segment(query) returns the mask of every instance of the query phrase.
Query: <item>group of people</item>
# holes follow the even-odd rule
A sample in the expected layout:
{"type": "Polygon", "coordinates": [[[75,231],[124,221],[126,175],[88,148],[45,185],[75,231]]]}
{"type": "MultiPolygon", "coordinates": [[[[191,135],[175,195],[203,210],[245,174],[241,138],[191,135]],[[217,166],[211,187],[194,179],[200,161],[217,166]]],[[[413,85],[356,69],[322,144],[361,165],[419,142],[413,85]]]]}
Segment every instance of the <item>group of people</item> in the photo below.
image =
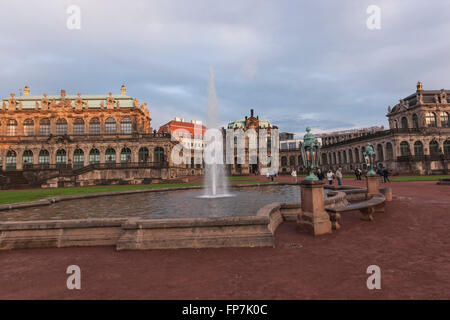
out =
{"type": "Polygon", "coordinates": [[[389,170],[381,164],[379,164],[378,168],[377,166],[376,174],[379,175],[381,183],[385,183],[390,182],[389,177],[389,170]]]}
{"type": "MultiPolygon", "coordinates": [[[[329,185],[333,185],[334,180],[336,179],[339,186],[343,185],[342,184],[343,179],[342,168],[340,167],[333,173],[334,172],[330,169],[328,170],[326,174],[326,175],[329,185]]],[[[320,180],[323,180],[324,176],[321,172],[319,168],[318,171],[320,171],[321,178],[319,177],[320,180]]]]}

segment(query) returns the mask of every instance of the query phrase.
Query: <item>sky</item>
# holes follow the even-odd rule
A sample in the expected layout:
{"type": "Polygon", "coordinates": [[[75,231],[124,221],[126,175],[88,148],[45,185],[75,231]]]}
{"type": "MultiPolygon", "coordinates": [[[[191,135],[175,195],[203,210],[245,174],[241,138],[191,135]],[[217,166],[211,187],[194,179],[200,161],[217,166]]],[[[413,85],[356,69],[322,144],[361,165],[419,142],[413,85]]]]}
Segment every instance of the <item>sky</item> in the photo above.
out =
{"type": "Polygon", "coordinates": [[[280,130],[302,135],[308,125],[317,133],[387,124],[386,114],[388,105],[394,106],[401,99],[415,92],[417,80],[423,81],[424,89],[450,89],[450,1],[434,0],[370,0],[262,1],[238,0],[221,1],[203,0],[176,1],[104,0],[42,0],[38,1],[0,0],[0,95],[7,98],[12,91],[18,95],[26,84],[31,88],[31,94],[58,94],[62,88],[69,94],[95,94],[120,93],[120,86],[124,83],[130,96],[137,97],[141,103],[147,102],[155,129],[177,116],[190,120],[206,120],[209,68],[213,67],[222,125],[243,117],[253,108],[256,115],[277,125],[280,130]],[[380,29],[369,30],[367,9],[371,4],[380,7],[380,29]],[[66,9],[75,4],[80,10],[80,29],[68,29],[67,21],[72,15],[66,9]]]}

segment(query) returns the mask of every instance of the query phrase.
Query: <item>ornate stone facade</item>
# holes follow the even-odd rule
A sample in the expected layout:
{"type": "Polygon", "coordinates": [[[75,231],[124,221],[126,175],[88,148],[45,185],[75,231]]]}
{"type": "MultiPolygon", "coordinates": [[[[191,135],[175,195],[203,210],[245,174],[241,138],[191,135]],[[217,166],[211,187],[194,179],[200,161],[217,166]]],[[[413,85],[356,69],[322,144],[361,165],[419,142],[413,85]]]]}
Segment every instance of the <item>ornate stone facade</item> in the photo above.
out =
{"type": "Polygon", "coordinates": [[[8,98],[4,98],[0,112],[0,148],[1,166],[3,171],[38,171],[66,169],[79,169],[89,166],[107,164],[114,168],[137,164],[141,167],[171,167],[170,153],[175,142],[171,141],[169,134],[159,134],[152,130],[150,112],[146,107],[146,103],[140,104],[138,99],[126,95],[126,88],[122,85],[121,94],[95,95],[67,95],[63,89],[60,95],[30,95],[30,89],[26,87],[22,96],[17,97],[13,94],[8,98]]]}
{"type": "Polygon", "coordinates": [[[450,94],[449,90],[423,90],[422,84],[418,82],[416,92],[403,99],[392,108],[388,106],[389,130],[382,128],[372,128],[359,130],[355,132],[344,132],[326,135],[322,135],[321,164],[323,168],[335,168],[339,166],[348,172],[357,168],[365,168],[363,153],[367,143],[371,143],[377,155],[377,161],[395,173],[417,173],[422,174],[447,173],[449,169],[450,151],[450,101],[446,98],[450,94]]]}

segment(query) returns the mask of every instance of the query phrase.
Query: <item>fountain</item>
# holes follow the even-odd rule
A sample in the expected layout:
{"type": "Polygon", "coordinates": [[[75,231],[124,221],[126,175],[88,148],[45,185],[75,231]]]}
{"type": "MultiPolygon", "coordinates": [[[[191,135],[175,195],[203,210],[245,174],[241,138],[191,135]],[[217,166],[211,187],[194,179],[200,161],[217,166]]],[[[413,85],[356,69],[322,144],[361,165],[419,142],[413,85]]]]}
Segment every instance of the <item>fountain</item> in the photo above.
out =
{"type": "MultiPolygon", "coordinates": [[[[211,161],[207,162],[205,166],[205,194],[201,197],[206,198],[220,198],[234,196],[228,192],[228,183],[223,162],[223,141],[219,141],[215,139],[208,143],[214,146],[209,145],[208,150],[220,150],[220,152],[214,152],[211,156],[211,161]]],[[[215,129],[219,131],[218,100],[215,87],[213,70],[210,66],[210,75],[208,87],[207,121],[207,126],[208,130],[215,129]]]]}

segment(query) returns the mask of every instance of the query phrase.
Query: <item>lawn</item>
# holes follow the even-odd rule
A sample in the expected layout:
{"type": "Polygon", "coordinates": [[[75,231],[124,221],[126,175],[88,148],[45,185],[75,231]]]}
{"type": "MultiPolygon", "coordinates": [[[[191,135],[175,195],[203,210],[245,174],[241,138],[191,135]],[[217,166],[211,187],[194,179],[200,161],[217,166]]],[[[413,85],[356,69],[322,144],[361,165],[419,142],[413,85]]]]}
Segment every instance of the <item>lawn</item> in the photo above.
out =
{"type": "MultiPolygon", "coordinates": [[[[0,204],[9,204],[14,203],[34,201],[46,198],[83,194],[89,194],[109,192],[113,192],[135,190],[150,189],[171,188],[178,187],[199,186],[203,183],[182,183],[178,184],[160,184],[138,185],[125,185],[103,186],[81,187],[56,188],[48,189],[15,190],[8,191],[0,191],[0,204]]],[[[265,181],[257,181],[253,178],[249,179],[242,179],[245,177],[232,177],[235,178],[241,178],[239,179],[232,179],[231,184],[234,184],[268,183],[265,181]]]]}
{"type": "Polygon", "coordinates": [[[400,181],[398,182],[405,181],[438,181],[439,179],[446,178],[450,178],[450,176],[442,175],[430,175],[426,176],[396,176],[390,177],[388,178],[392,181],[400,181]]]}

